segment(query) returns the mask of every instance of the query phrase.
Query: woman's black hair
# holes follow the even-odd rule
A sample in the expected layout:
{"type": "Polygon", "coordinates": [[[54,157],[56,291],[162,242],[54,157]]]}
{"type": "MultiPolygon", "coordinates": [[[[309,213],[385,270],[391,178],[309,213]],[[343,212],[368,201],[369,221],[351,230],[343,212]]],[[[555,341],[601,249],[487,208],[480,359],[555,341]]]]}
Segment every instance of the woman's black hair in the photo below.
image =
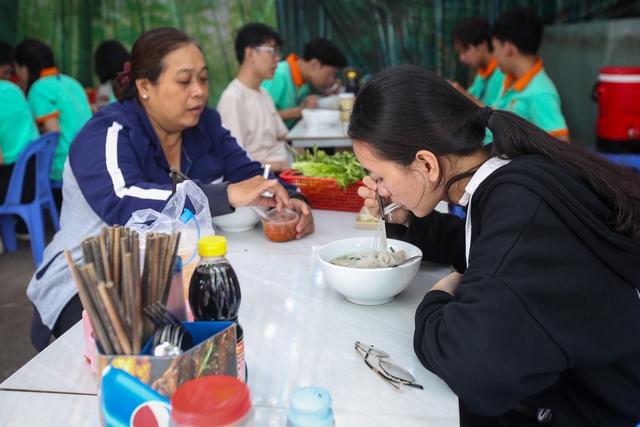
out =
{"type": "Polygon", "coordinates": [[[197,41],[181,30],[171,27],[160,27],[145,32],[137,39],[132,48],[130,66],[113,81],[113,89],[115,97],[120,101],[136,98],[138,94],[136,79],[148,79],[151,84],[156,84],[159,78],[166,68],[165,57],[174,51],[190,43],[201,49],[197,41]]]}
{"type": "MultiPolygon", "coordinates": [[[[478,106],[463,95],[445,80],[432,72],[417,66],[402,65],[383,70],[365,84],[356,98],[350,118],[348,133],[354,143],[364,143],[381,159],[393,162],[402,167],[409,168],[419,150],[428,150],[434,154],[442,168],[442,158],[447,155],[466,156],[484,150],[488,155],[508,159],[534,154],[543,155],[579,177],[615,214],[615,223],[611,225],[613,231],[640,242],[640,179],[639,175],[630,169],[610,162],[576,144],[561,141],[518,116],[504,110],[493,110],[487,122],[486,110],[478,106]],[[493,143],[487,146],[483,145],[485,129],[477,123],[485,121],[493,136],[493,143]]],[[[446,199],[452,184],[476,171],[470,170],[444,181],[442,171],[438,185],[444,185],[446,199]]]]}
{"type": "Polygon", "coordinates": [[[34,82],[40,78],[41,71],[44,69],[55,67],[54,53],[47,44],[35,39],[26,39],[16,46],[14,50],[14,60],[18,65],[27,67],[29,76],[25,90],[27,94],[34,82]]]}
{"type": "Polygon", "coordinates": [[[108,40],[101,43],[96,49],[94,56],[94,70],[101,84],[113,80],[117,77],[119,72],[123,71],[123,67],[126,62],[130,60],[130,55],[126,48],[119,42],[115,40],[108,40]]]}

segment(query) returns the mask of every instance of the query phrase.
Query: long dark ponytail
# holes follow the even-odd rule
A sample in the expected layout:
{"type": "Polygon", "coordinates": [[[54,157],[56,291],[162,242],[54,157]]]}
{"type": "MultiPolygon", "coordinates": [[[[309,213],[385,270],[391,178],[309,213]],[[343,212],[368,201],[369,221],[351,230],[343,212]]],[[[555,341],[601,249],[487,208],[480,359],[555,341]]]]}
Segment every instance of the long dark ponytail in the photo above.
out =
{"type": "MultiPolygon", "coordinates": [[[[387,69],[377,74],[362,88],[355,101],[349,124],[348,136],[356,142],[366,143],[378,157],[408,168],[412,163],[417,152],[424,149],[433,152],[441,163],[442,156],[466,156],[484,149],[489,155],[507,159],[514,159],[525,155],[538,154],[548,157],[580,178],[616,215],[611,230],[640,242],[640,179],[640,175],[625,167],[614,164],[576,144],[562,142],[520,117],[506,111],[493,110],[487,122],[485,111],[461,94],[446,81],[432,72],[417,66],[403,65],[387,69]],[[485,125],[493,133],[493,143],[484,147],[485,125]]],[[[447,179],[440,177],[440,185],[444,185],[446,197],[453,183],[474,173],[475,169],[447,179]]]]}

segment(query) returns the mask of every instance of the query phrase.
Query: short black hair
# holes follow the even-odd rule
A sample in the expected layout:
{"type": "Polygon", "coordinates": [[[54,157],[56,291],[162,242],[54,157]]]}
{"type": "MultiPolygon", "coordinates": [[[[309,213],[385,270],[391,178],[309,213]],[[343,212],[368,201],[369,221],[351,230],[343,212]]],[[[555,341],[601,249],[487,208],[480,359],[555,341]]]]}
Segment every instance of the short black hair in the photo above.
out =
{"type": "Polygon", "coordinates": [[[244,52],[246,47],[256,47],[273,40],[278,48],[283,45],[283,40],[277,31],[267,25],[260,23],[249,23],[241,28],[236,35],[235,44],[236,57],[239,63],[244,62],[244,52]]]}
{"type": "Polygon", "coordinates": [[[323,38],[318,38],[310,41],[304,46],[303,54],[303,58],[305,61],[309,61],[313,59],[318,59],[321,64],[331,66],[338,68],[342,68],[346,67],[348,63],[344,54],[333,42],[323,38]]]}
{"type": "Polygon", "coordinates": [[[26,39],[17,45],[14,50],[14,60],[18,65],[27,67],[29,77],[27,83],[25,91],[28,93],[31,86],[40,76],[41,70],[49,68],[55,67],[55,61],[54,54],[50,47],[42,41],[35,39],[26,39]]]}
{"type": "Polygon", "coordinates": [[[0,41],[0,65],[14,64],[13,63],[13,47],[8,43],[4,41],[0,41]]]}
{"type": "Polygon", "coordinates": [[[112,80],[116,78],[119,72],[123,71],[123,67],[126,62],[130,60],[130,54],[122,44],[115,40],[108,40],[101,43],[97,48],[94,54],[94,70],[99,79],[100,83],[104,83],[112,80]]]}
{"type": "Polygon", "coordinates": [[[457,24],[452,31],[452,41],[454,44],[459,43],[467,50],[471,45],[476,46],[486,43],[491,52],[491,26],[489,22],[485,17],[476,16],[465,20],[457,24]]]}
{"type": "Polygon", "coordinates": [[[522,7],[515,9],[503,12],[494,22],[492,30],[492,36],[502,42],[509,42],[516,46],[519,51],[523,54],[531,54],[536,55],[542,41],[543,33],[543,23],[541,19],[531,7],[522,7]]]}

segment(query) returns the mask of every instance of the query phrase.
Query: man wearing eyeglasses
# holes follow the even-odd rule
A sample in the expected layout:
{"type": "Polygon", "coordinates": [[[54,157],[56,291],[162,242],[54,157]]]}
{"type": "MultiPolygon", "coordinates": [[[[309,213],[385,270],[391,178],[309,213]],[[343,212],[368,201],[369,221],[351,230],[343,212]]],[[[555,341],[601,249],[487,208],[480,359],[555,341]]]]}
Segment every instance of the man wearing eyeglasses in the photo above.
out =
{"type": "Polygon", "coordinates": [[[336,82],[335,76],[338,71],[347,66],[347,60],[342,51],[333,43],[326,39],[315,39],[310,41],[305,45],[302,57],[292,54],[278,64],[273,79],[264,81],[261,86],[266,89],[272,97],[276,105],[277,111],[290,129],[300,117],[303,108],[314,108],[318,107],[316,95],[310,95],[310,84],[319,91],[324,91],[333,87],[336,82]]]}
{"type": "Polygon", "coordinates": [[[285,137],[288,130],[278,112],[272,98],[260,85],[264,80],[273,78],[280,56],[281,37],[273,28],[260,23],[246,24],[238,33],[235,42],[236,55],[240,65],[238,76],[230,83],[222,94],[218,104],[217,109],[221,116],[223,125],[229,129],[238,142],[247,152],[252,159],[260,162],[264,165],[270,164],[272,172],[281,172],[287,169],[287,154],[285,137]]]}

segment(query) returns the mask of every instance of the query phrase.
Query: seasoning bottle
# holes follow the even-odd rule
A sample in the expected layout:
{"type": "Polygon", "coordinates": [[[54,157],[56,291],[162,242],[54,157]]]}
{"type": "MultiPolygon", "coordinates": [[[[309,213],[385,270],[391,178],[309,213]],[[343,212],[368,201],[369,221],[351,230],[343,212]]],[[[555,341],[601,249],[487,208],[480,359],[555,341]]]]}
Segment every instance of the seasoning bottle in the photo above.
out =
{"type": "Polygon", "coordinates": [[[225,236],[206,236],[199,239],[198,248],[200,259],[191,278],[189,288],[189,304],[195,321],[228,321],[236,323],[237,344],[236,349],[238,368],[238,379],[246,383],[246,369],[244,355],[243,331],[238,321],[238,313],[241,302],[241,291],[235,271],[225,256],[227,252],[225,236]]]}
{"type": "Polygon", "coordinates": [[[334,415],[331,406],[331,396],[327,391],[319,387],[311,386],[296,389],[291,395],[289,407],[287,415],[287,427],[330,427],[335,426],[334,415]]]}
{"type": "Polygon", "coordinates": [[[347,79],[346,88],[345,88],[347,93],[352,93],[355,95],[357,95],[359,91],[359,84],[357,78],[357,72],[352,70],[347,72],[347,79]]]}

